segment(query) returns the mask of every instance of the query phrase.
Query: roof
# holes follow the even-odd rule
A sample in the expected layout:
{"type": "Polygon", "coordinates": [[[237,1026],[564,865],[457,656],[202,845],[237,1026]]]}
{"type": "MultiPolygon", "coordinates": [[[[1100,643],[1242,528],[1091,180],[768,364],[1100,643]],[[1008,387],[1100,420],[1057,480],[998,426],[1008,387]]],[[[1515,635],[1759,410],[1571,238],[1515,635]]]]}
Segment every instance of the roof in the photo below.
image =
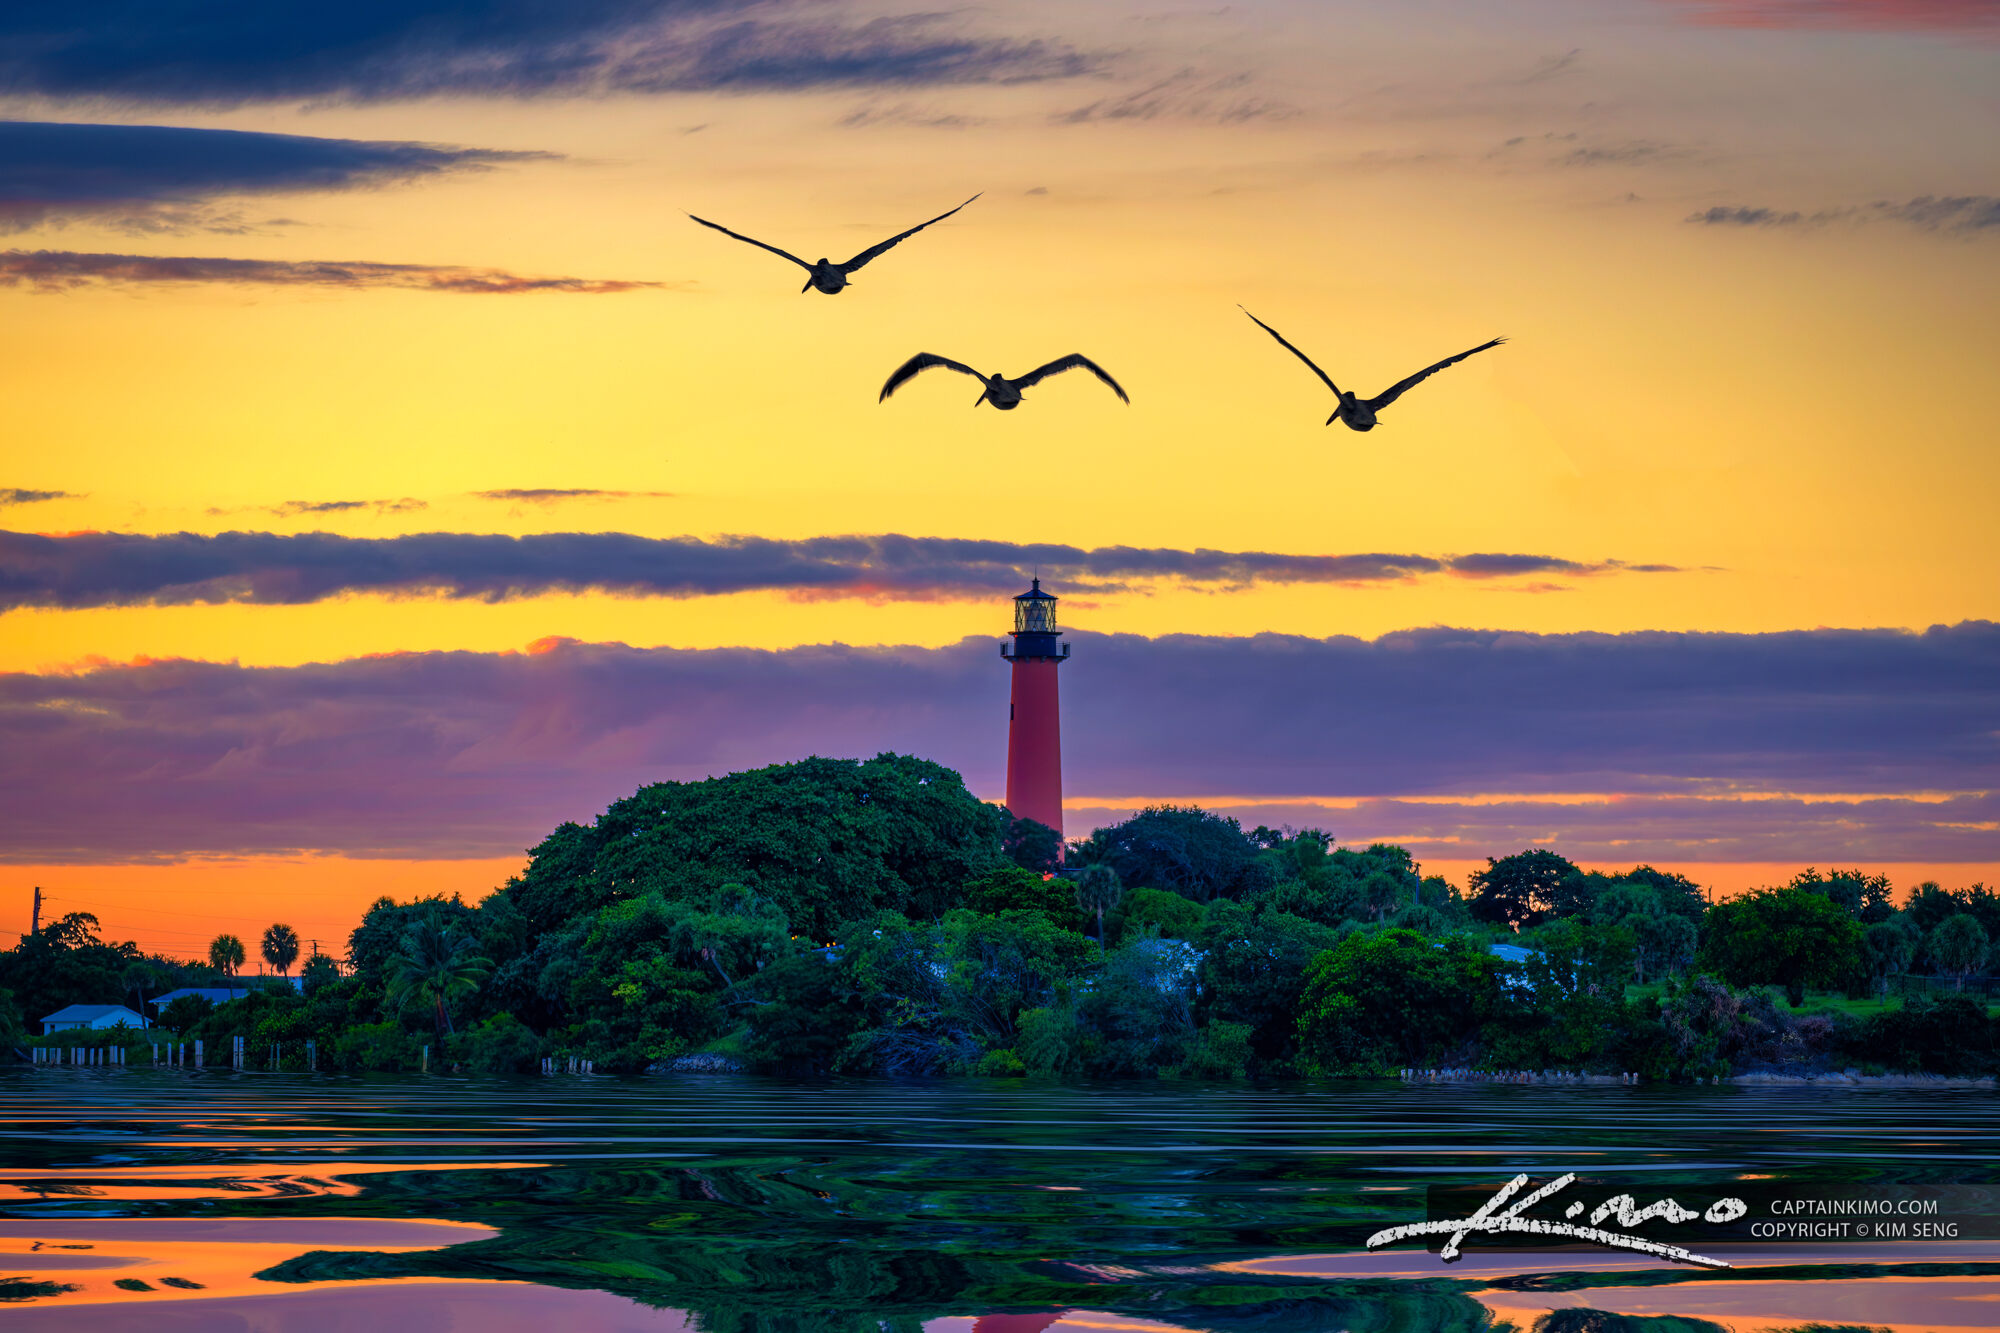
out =
{"type": "Polygon", "coordinates": [[[87,1022],[124,1013],[142,1021],[141,1016],[123,1005],[93,1005],[73,1004],[43,1018],[40,1022],[80,1021],[87,1022]]]}
{"type": "Polygon", "coordinates": [[[235,987],[186,987],[167,992],[147,1002],[155,1008],[163,1007],[178,999],[190,996],[196,996],[217,1004],[248,995],[251,988],[239,986],[235,987]]]}
{"type": "Polygon", "coordinates": [[[1042,591],[1039,586],[1039,578],[1035,576],[1030,591],[1015,596],[1014,600],[1041,600],[1054,601],[1059,600],[1052,595],[1042,591]]]}

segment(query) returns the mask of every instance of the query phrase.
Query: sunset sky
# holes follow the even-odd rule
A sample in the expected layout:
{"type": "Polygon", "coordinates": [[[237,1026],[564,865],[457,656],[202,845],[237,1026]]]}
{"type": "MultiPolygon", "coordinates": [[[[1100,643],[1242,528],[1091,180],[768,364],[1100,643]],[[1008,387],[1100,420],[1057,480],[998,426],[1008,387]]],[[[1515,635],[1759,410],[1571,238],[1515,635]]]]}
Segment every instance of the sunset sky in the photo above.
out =
{"type": "Polygon", "coordinates": [[[1993,406],[2000,333],[2000,0],[1577,0],[1000,5],[943,12],[837,0],[427,0],[300,13],[248,0],[28,1],[0,16],[0,929],[26,930],[31,889],[170,954],[283,919],[332,948],[378,893],[489,892],[559,819],[586,820],[640,784],[820,754],[924,753],[997,798],[1004,769],[1007,600],[1038,568],[1076,645],[1063,672],[1069,832],[1163,798],[1405,846],[1443,874],[1537,843],[1597,866],[1652,861],[1728,891],[1834,862],[1957,884],[2000,879],[2000,472],[1993,406]],[[1124,383],[1129,408],[1084,374],[1049,379],[1011,414],[971,406],[977,385],[932,372],[877,404],[882,379],[918,350],[1013,374],[1081,350],[1124,383]],[[1413,389],[1369,435],[1329,425],[1326,388],[1237,309],[1240,302],[1362,394],[1498,334],[1510,340],[1413,389]],[[693,212],[811,258],[843,258],[983,191],[825,298],[789,263],[688,221],[693,212]]]}

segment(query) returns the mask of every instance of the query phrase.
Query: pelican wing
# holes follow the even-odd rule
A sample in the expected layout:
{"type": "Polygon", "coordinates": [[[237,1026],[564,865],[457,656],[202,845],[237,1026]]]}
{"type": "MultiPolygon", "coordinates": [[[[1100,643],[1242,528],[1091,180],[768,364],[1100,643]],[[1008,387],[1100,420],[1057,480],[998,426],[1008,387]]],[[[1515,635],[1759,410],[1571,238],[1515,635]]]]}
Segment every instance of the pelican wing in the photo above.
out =
{"type": "Polygon", "coordinates": [[[976,194],[956,208],[900,233],[861,252],[842,265],[843,269],[850,272],[857,270],[917,232],[954,214],[981,195],[976,194]]]}
{"type": "Polygon", "coordinates": [[[1099,366],[1081,354],[1070,354],[1042,366],[1022,376],[1011,381],[1017,388],[1023,389],[1031,387],[1047,377],[1075,368],[1086,369],[1114,391],[1121,400],[1129,404],[1129,396],[1112,376],[1099,366]]]}
{"type": "Polygon", "coordinates": [[[926,369],[939,366],[961,372],[983,381],[987,378],[964,363],[930,353],[920,353],[911,358],[894,371],[885,383],[878,398],[878,402],[883,401],[905,382],[926,369]]]}
{"type": "Polygon", "coordinates": [[[1327,386],[1337,397],[1342,393],[1328,375],[1299,349],[1275,330],[1246,310],[1243,312],[1268,333],[1281,345],[1290,351],[1309,367],[1327,386]]]}
{"type": "Polygon", "coordinates": [[[811,271],[813,265],[784,250],[733,231],[719,224],[689,214],[691,219],[705,226],[722,232],[726,235],[778,255],[811,271]]]}
{"type": "Polygon", "coordinates": [[[1370,406],[1378,410],[1392,404],[1404,393],[1434,373],[1457,363],[1475,354],[1503,343],[1507,340],[1503,337],[1491,340],[1479,346],[1440,361],[1395,384],[1370,401],[1370,406]]]}

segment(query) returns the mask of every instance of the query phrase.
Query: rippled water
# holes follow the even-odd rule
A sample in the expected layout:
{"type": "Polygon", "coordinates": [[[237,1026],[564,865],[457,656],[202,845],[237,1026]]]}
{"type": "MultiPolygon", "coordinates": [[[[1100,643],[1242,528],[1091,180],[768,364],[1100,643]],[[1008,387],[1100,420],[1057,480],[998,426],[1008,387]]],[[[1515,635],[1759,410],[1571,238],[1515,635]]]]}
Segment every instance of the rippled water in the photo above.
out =
{"type": "Polygon", "coordinates": [[[1753,1330],[1821,1323],[1945,1331],[2000,1326],[2000,1242],[1966,1240],[1728,1246],[1729,1270],[1692,1268],[1598,1247],[1534,1253],[1468,1244],[1466,1259],[1449,1267],[1425,1249],[1364,1250],[1374,1230],[1423,1219],[1427,1186],[1575,1172],[1650,1199],[1681,1185],[1765,1178],[1888,1186],[1913,1182],[2000,1183],[2000,1109],[1989,1091],[1342,1085],[1251,1089],[1155,1085],[1060,1088],[1017,1082],[791,1084],[742,1078],[397,1080],[50,1069],[0,1073],[0,1320],[30,1330],[479,1329],[913,1330],[1024,1333],[1045,1328],[1455,1330],[1552,1320],[1551,1329],[1753,1330]],[[1584,1309],[1674,1320],[1634,1324],[1591,1318],[1584,1309]]]}

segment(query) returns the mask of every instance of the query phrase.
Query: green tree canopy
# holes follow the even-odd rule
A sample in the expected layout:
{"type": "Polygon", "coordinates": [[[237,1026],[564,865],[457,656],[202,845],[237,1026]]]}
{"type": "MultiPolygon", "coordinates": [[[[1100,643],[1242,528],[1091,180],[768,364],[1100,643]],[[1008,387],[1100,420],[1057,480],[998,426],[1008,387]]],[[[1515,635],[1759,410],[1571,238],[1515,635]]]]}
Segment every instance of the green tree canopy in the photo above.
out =
{"type": "Polygon", "coordinates": [[[1305,1059],[1328,1071],[1416,1066],[1444,1060],[1453,1049],[1471,1038],[1494,1012],[1499,998],[1498,961],[1471,940],[1456,936],[1435,942],[1409,931],[1393,930],[1348,936],[1336,949],[1320,953],[1309,966],[1298,1018],[1300,1043],[1305,1059]]]}
{"type": "Polygon", "coordinates": [[[1259,861],[1259,847],[1244,834],[1238,821],[1191,806],[1148,806],[1127,820],[1096,830],[1077,852],[1078,861],[1109,863],[1127,886],[1165,889],[1204,903],[1219,897],[1237,898],[1271,883],[1271,871],[1259,861]]]}
{"type": "Polygon", "coordinates": [[[1782,984],[1793,1007],[1803,1003],[1807,987],[1839,985],[1862,966],[1862,925],[1833,899],[1813,889],[1791,887],[1756,891],[1711,906],[1704,918],[1698,961],[1733,985],[1782,984]]]}
{"type": "Polygon", "coordinates": [[[1049,826],[1033,819],[1010,817],[1006,824],[1002,841],[1002,853],[1014,866],[1039,873],[1056,871],[1062,863],[1064,847],[1061,834],[1049,826]]]}
{"type": "Polygon", "coordinates": [[[1864,936],[1864,953],[1870,977],[1874,982],[1878,993],[1886,997],[1891,981],[1908,970],[1915,958],[1920,940],[1917,930],[1906,915],[1898,914],[1890,919],[1868,926],[1864,936]]]}
{"type": "Polygon", "coordinates": [[[657,783],[615,803],[589,828],[565,823],[531,852],[528,870],[503,891],[534,933],[618,900],[656,891],[671,900],[706,901],[725,884],[736,881],[783,911],[793,931],[826,942],[841,924],[887,909],[913,916],[938,916],[955,904],[964,882],[999,866],[1004,812],[971,796],[957,773],[925,760],[885,753],[867,761],[815,758],[700,781],[657,783]]]}
{"type": "Polygon", "coordinates": [[[1938,973],[1956,979],[1955,990],[1962,991],[1965,978],[1978,972],[1986,961],[1989,945],[1988,933],[1970,913],[1959,913],[1938,924],[1925,939],[1925,953],[1938,973]]]}
{"type": "Polygon", "coordinates": [[[978,913],[992,915],[1011,910],[1040,911],[1065,930],[1082,931],[1086,915],[1077,900],[1073,885],[1067,880],[1045,877],[1040,873],[1008,864],[967,881],[963,892],[962,905],[978,913]]]}
{"type": "Polygon", "coordinates": [[[1550,849],[1532,848],[1504,858],[1488,858],[1487,868],[1473,873],[1468,880],[1471,892],[1470,908],[1475,919],[1519,929],[1537,924],[1554,911],[1563,880],[1580,872],[1574,864],[1550,849]]]}

